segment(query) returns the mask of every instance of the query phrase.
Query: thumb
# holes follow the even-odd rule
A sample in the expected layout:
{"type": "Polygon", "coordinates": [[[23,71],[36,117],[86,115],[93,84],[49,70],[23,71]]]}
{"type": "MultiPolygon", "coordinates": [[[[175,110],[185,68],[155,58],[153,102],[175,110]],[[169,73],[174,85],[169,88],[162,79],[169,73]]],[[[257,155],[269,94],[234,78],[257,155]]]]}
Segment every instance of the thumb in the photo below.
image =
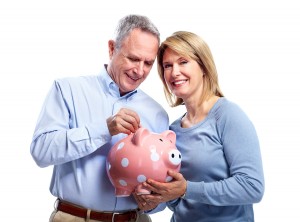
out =
{"type": "Polygon", "coordinates": [[[175,171],[171,170],[169,170],[168,173],[169,176],[173,177],[174,180],[181,180],[182,179],[182,175],[179,173],[175,171]]]}

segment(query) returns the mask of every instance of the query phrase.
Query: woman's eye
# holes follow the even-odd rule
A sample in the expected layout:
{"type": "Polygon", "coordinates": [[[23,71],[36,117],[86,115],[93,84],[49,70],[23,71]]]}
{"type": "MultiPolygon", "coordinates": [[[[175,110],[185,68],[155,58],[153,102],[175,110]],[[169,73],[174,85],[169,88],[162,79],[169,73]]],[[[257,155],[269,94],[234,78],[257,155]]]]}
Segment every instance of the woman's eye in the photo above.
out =
{"type": "Polygon", "coordinates": [[[179,63],[183,65],[189,63],[186,61],[182,61],[179,63]]]}

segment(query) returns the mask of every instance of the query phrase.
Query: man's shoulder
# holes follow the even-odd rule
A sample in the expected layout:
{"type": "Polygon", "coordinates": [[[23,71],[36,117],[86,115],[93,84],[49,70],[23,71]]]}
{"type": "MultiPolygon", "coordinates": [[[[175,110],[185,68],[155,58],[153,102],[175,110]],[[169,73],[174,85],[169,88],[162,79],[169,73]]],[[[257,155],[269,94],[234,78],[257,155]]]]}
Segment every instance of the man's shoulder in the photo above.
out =
{"type": "Polygon", "coordinates": [[[137,94],[139,94],[139,96],[137,96],[135,100],[135,104],[142,104],[142,106],[140,106],[140,108],[145,110],[146,113],[150,115],[148,111],[152,111],[150,112],[154,115],[157,115],[159,112],[159,115],[163,116],[163,118],[167,118],[168,115],[166,111],[162,105],[152,97],[143,91],[142,90],[138,90],[137,94]]]}
{"type": "Polygon", "coordinates": [[[58,84],[64,86],[70,86],[83,85],[91,83],[95,83],[97,80],[97,75],[87,75],[83,76],[83,75],[81,76],[72,76],[66,77],[55,79],[56,84],[58,84]]]}
{"type": "Polygon", "coordinates": [[[138,98],[140,100],[145,101],[161,106],[154,98],[142,90],[140,89],[137,90],[138,98]]]}

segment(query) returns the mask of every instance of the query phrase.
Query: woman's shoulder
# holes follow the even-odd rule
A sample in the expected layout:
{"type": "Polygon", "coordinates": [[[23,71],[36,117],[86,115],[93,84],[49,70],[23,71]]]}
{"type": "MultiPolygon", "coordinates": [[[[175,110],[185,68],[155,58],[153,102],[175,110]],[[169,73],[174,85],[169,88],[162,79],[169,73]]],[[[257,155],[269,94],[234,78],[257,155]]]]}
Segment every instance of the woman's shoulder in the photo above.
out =
{"type": "Polygon", "coordinates": [[[233,102],[228,99],[224,97],[220,97],[213,107],[211,111],[214,115],[224,116],[225,115],[230,115],[228,116],[234,115],[238,113],[243,112],[243,111],[237,103],[233,102]]]}
{"type": "Polygon", "coordinates": [[[212,113],[213,116],[219,124],[219,125],[228,124],[228,123],[233,124],[241,124],[242,122],[246,122],[250,121],[249,117],[247,115],[241,107],[236,103],[226,98],[222,97],[217,102],[213,108],[214,109],[212,113]]]}

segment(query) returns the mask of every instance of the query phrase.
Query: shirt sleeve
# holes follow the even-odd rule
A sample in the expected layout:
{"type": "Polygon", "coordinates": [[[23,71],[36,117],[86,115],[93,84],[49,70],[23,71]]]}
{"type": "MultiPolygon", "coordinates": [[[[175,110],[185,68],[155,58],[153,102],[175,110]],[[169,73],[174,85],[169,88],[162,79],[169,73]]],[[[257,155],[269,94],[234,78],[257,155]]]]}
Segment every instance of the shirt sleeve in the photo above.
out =
{"type": "Polygon", "coordinates": [[[228,165],[229,177],[219,181],[211,182],[193,182],[189,181],[187,187],[186,198],[191,199],[200,198],[200,201],[204,203],[219,206],[223,206],[249,204],[259,202],[262,198],[264,191],[264,180],[262,163],[260,151],[260,147],[256,131],[252,123],[243,111],[237,105],[233,105],[228,107],[217,122],[223,148],[224,155],[228,165]]]}
{"type": "Polygon", "coordinates": [[[86,125],[75,128],[70,128],[71,122],[75,120],[71,118],[69,103],[63,95],[59,82],[55,81],[48,94],[45,100],[37,122],[30,148],[31,155],[32,155],[38,166],[43,167],[61,164],[83,157],[91,153],[104,144],[111,140],[111,138],[104,118],[97,120],[86,125]]]}

